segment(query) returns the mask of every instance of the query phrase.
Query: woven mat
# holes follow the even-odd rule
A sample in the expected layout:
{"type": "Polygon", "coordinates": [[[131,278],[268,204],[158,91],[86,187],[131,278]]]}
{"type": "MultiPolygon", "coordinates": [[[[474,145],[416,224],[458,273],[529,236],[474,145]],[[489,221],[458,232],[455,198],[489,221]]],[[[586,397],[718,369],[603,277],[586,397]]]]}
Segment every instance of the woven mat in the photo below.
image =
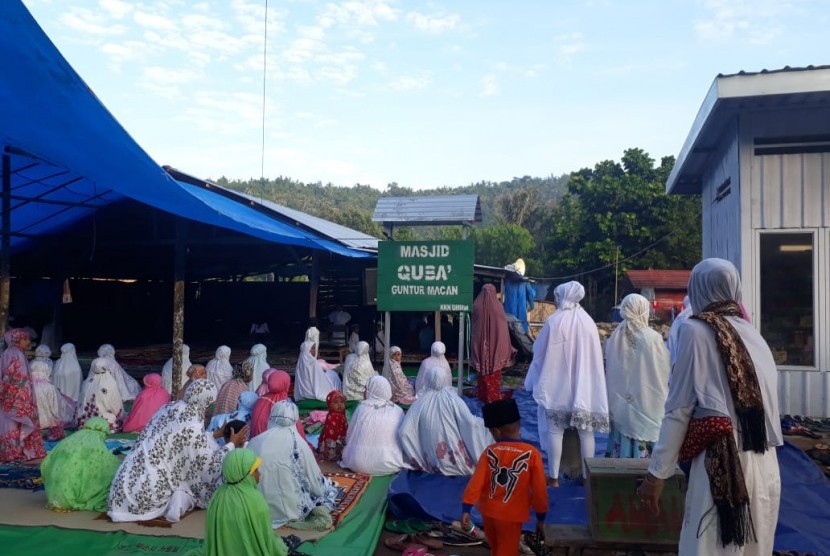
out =
{"type": "MultiPolygon", "coordinates": [[[[174,524],[163,517],[158,517],[150,520],[129,522],[145,527],[153,527],[172,528],[174,524]]],[[[94,519],[114,523],[110,517],[106,512],[102,512],[94,519]]],[[[194,509],[187,512],[181,516],[181,520],[183,520],[192,513],[197,510],[194,509]]]]}
{"type": "Polygon", "coordinates": [[[330,472],[325,474],[325,476],[335,482],[339,488],[339,492],[336,500],[337,505],[331,514],[334,527],[356,506],[358,501],[365,491],[371,479],[370,475],[342,472],[330,472]]]}
{"type": "Polygon", "coordinates": [[[35,491],[41,490],[44,488],[39,466],[30,466],[20,463],[13,462],[5,464],[0,464],[0,488],[14,488],[35,491]]]}

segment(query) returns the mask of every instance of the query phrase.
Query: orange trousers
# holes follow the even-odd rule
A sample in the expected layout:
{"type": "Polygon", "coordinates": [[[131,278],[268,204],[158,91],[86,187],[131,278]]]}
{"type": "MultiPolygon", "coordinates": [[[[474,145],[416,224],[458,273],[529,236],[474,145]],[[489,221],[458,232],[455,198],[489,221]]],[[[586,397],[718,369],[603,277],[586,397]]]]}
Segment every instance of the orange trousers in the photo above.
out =
{"type": "Polygon", "coordinates": [[[494,519],[489,517],[483,516],[484,533],[490,546],[492,556],[517,556],[519,553],[519,548],[522,530],[522,522],[508,522],[494,519]]]}

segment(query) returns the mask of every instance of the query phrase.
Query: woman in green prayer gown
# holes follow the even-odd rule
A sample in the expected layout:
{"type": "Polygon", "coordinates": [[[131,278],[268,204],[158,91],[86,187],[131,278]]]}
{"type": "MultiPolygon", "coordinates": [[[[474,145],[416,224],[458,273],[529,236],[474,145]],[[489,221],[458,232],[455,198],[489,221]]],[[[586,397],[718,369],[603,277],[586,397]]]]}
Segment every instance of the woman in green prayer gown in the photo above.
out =
{"type": "Polygon", "coordinates": [[[120,464],[120,460],[106,449],[105,439],[110,430],[108,421],[101,417],[95,417],[86,421],[82,429],[63,440],[50,452],[41,464],[41,472],[46,492],[49,508],[56,511],[85,510],[104,512],[107,508],[107,498],[112,480],[120,464]]]}
{"type": "Polygon", "coordinates": [[[207,512],[204,551],[205,556],[226,556],[240,554],[248,556],[287,556],[288,549],[280,538],[273,531],[268,507],[262,495],[257,488],[261,459],[251,450],[243,448],[233,450],[225,456],[222,468],[224,483],[217,489],[210,502],[207,512]]]}

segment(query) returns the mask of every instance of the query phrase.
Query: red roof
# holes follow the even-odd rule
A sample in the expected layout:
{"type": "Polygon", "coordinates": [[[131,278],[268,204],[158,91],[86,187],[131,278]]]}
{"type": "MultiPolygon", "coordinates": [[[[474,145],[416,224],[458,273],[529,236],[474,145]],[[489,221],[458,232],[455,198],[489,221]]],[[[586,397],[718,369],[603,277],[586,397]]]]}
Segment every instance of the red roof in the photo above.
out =
{"type": "Polygon", "coordinates": [[[629,270],[625,274],[635,288],[650,288],[661,289],[686,290],[691,272],[690,270],[629,270]]]}

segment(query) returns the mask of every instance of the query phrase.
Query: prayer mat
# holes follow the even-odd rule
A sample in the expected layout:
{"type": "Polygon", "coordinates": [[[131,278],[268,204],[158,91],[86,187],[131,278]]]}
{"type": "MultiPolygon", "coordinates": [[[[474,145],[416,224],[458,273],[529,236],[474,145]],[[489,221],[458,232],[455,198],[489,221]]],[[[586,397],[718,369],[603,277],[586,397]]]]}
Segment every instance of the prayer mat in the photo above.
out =
{"type": "Polygon", "coordinates": [[[354,508],[366,489],[371,480],[371,476],[363,474],[359,474],[343,472],[332,472],[324,474],[338,485],[338,494],[336,498],[337,504],[331,515],[334,527],[336,528],[339,522],[354,508]]]}
{"type": "Polygon", "coordinates": [[[0,488],[14,488],[35,491],[41,490],[44,488],[39,466],[31,466],[16,462],[4,464],[0,464],[0,488]]]}
{"type": "MultiPolygon", "coordinates": [[[[160,516],[151,520],[128,522],[145,527],[151,527],[172,528],[173,523],[160,516]]],[[[110,517],[106,512],[103,512],[94,519],[114,523],[110,517]]],[[[180,521],[183,520],[198,509],[194,509],[187,512],[181,517],[180,521]]]]}

